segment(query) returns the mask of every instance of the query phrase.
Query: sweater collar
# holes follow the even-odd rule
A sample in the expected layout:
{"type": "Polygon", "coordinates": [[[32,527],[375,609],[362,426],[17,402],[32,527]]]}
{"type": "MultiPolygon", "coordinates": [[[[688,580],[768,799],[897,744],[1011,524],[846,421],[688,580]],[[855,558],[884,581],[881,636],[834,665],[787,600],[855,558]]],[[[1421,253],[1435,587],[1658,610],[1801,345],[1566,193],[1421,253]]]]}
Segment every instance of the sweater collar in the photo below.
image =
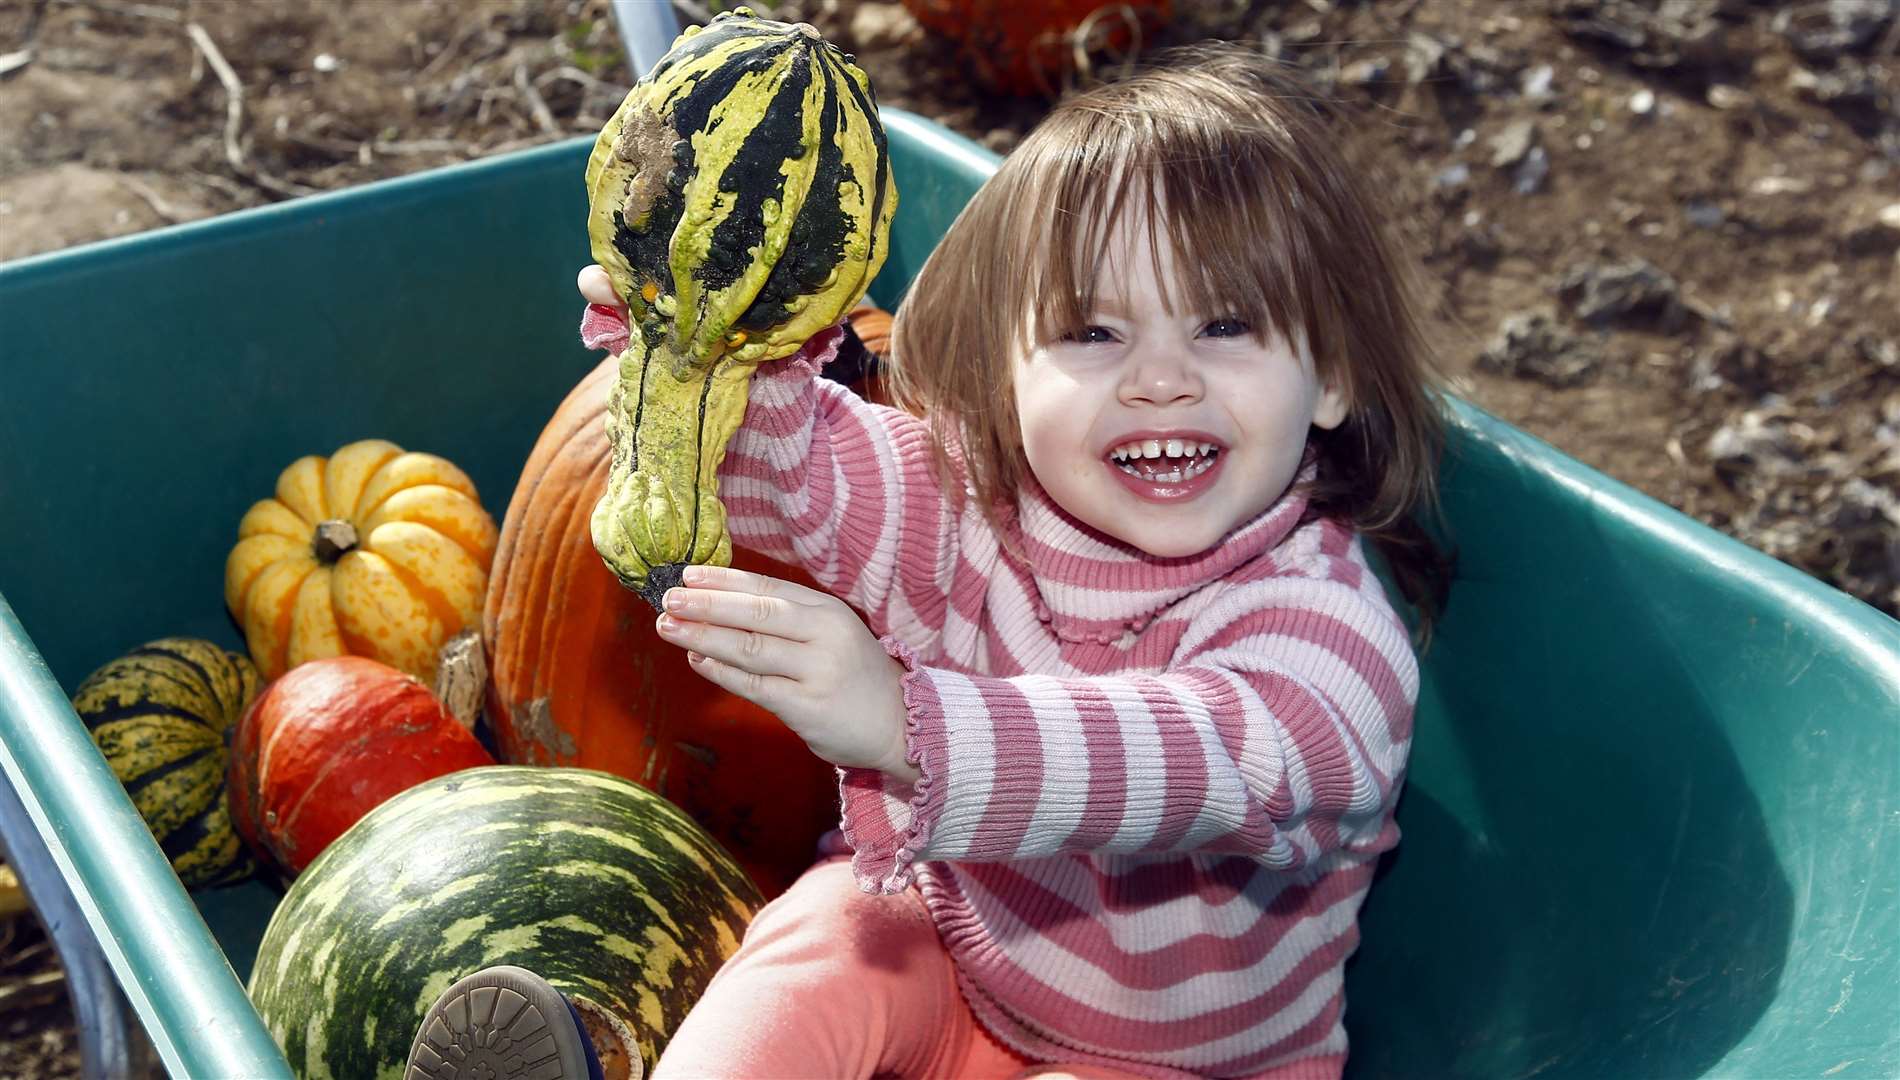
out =
{"type": "Polygon", "coordinates": [[[1039,596],[1038,614],[1062,640],[1114,643],[1144,629],[1161,610],[1278,546],[1303,519],[1307,506],[1306,487],[1317,471],[1309,458],[1286,495],[1202,553],[1180,558],[1156,559],[1075,519],[1052,500],[1026,469],[1017,505],[1017,523],[1031,576],[1039,596]]]}

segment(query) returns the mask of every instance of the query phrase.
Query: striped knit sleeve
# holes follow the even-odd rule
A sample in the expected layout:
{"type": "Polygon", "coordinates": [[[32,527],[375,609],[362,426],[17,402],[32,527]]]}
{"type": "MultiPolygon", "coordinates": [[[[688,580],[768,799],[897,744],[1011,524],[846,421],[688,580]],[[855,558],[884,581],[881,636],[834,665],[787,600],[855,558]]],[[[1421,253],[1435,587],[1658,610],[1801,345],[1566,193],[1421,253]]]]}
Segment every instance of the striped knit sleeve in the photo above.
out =
{"type": "Polygon", "coordinates": [[[822,586],[860,610],[881,634],[892,626],[941,626],[956,557],[956,518],[934,465],[928,424],[910,413],[866,401],[850,390],[815,373],[837,353],[838,335],[834,330],[792,357],[762,365],[751,380],[747,413],[719,469],[720,494],[735,543],[800,567],[822,586]]]}
{"type": "Polygon", "coordinates": [[[886,646],[908,669],[903,681],[911,756],[921,775],[914,788],[868,770],[842,770],[846,828],[861,889],[890,892],[905,888],[915,861],[1009,861],[1072,853],[1203,853],[1247,855],[1283,872],[1297,870],[1333,849],[1379,852],[1397,840],[1390,813],[1403,775],[1418,684],[1417,666],[1405,629],[1377,589],[1309,577],[1274,577],[1232,586],[1188,626],[1172,666],[1160,674],[1080,678],[975,676],[922,666],[898,645],[886,646]]]}

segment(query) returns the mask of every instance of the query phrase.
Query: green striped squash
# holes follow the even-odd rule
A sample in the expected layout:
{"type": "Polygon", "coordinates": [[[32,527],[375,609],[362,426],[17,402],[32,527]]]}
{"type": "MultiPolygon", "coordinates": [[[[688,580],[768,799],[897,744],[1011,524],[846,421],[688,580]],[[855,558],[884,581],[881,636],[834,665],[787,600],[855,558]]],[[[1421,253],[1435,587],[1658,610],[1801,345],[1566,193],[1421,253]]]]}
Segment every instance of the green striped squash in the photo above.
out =
{"type": "Polygon", "coordinates": [[[608,486],[591,519],[594,544],[623,584],[655,602],[687,562],[729,564],[732,551],[715,482],[717,467],[744,412],[747,381],[758,363],[789,355],[856,305],[885,258],[896,197],[886,142],[868,76],[809,25],[769,21],[741,7],[687,31],[629,94],[601,132],[586,169],[591,249],[629,309],[633,331],[607,411],[613,454],[608,486]]]}
{"type": "Polygon", "coordinates": [[[732,953],[763,899],[728,854],[677,807],[629,781],[585,769],[494,766],[470,769],[423,783],[378,806],[324,850],[294,883],[266,929],[248,988],[254,1005],[300,1078],[398,1078],[428,1004],[455,980],[482,967],[506,963],[534,970],[574,1001],[595,1032],[612,1031],[649,1067],[721,963],[732,953]]]}
{"type": "Polygon", "coordinates": [[[185,885],[195,887],[227,883],[250,875],[255,866],[232,825],[225,785],[229,732],[259,689],[259,674],[249,659],[204,640],[175,637],[154,641],[109,662],[86,678],[73,698],[73,706],[185,885]]]}

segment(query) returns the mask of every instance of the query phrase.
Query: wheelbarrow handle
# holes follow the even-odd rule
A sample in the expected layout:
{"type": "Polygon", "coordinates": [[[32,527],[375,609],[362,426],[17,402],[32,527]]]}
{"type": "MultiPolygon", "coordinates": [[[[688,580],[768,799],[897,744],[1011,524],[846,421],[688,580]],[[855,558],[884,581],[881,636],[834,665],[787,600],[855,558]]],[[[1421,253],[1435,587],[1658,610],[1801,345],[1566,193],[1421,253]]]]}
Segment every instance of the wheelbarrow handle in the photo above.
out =
{"type": "Polygon", "coordinates": [[[672,4],[655,0],[612,0],[611,13],[626,50],[630,72],[636,81],[644,76],[671,47],[681,29],[680,19],[672,4]]]}
{"type": "Polygon", "coordinates": [[[130,1027],[110,988],[116,979],[167,1071],[175,1077],[291,1077],[291,1072],[205,922],[10,607],[0,595],[0,767],[8,789],[0,799],[0,833],[67,969],[83,1039],[86,1077],[118,1075],[137,1051],[126,1035],[130,1027]]]}
{"type": "Polygon", "coordinates": [[[109,1080],[151,1074],[153,1050],[121,992],[107,962],[49,850],[33,826],[31,817],[11,782],[0,784],[0,846],[58,953],[74,1014],[81,1059],[81,1073],[85,1080],[109,1080]]]}

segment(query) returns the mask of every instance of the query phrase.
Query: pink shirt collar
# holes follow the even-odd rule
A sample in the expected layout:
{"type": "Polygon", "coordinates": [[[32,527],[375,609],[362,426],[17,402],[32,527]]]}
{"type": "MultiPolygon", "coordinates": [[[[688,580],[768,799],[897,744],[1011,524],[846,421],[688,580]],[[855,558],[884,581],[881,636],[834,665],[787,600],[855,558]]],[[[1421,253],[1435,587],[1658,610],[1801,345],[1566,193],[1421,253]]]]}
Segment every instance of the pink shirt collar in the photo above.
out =
{"type": "Polygon", "coordinates": [[[1302,522],[1307,506],[1305,486],[1316,474],[1316,466],[1309,460],[1301,469],[1287,495],[1198,555],[1169,559],[1154,558],[1075,519],[1056,504],[1026,470],[1012,529],[1023,546],[1040,600],[1038,613],[1060,639],[1113,643],[1143,629],[1163,609],[1277,547],[1302,522]]]}

